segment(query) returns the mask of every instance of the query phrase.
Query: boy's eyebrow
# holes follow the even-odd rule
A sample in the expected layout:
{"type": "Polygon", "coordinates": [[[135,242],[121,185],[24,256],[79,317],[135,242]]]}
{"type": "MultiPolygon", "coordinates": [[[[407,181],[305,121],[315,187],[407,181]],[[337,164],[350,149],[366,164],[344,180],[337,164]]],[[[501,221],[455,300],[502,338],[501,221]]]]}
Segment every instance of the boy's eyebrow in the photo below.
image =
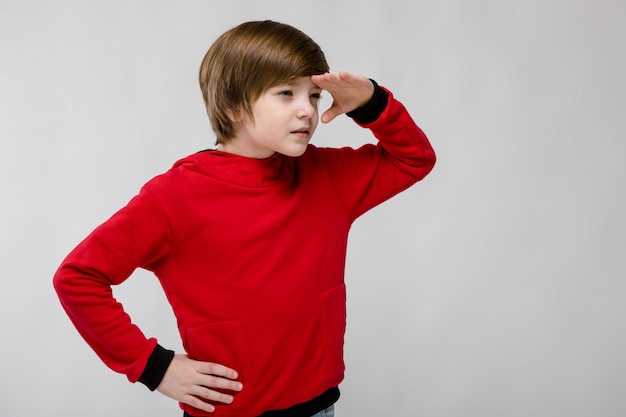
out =
{"type": "MultiPolygon", "coordinates": [[[[292,79],[293,80],[286,81],[285,83],[277,85],[277,86],[284,85],[293,87],[294,86],[297,84],[296,80],[292,79]]],[[[322,88],[314,84],[312,87],[313,90],[323,90],[322,88]]]]}

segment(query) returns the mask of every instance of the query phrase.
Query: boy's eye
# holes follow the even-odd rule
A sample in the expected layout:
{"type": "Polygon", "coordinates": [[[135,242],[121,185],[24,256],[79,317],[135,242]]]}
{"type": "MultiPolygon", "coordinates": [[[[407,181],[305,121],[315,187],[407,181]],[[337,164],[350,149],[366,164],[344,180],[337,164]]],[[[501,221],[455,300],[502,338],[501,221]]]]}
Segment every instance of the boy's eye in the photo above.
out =
{"type": "MultiPolygon", "coordinates": [[[[294,96],[294,92],[291,90],[282,90],[277,93],[278,96],[282,96],[289,97],[294,96]]],[[[310,97],[314,99],[320,99],[321,97],[321,92],[310,93],[310,97]]]]}

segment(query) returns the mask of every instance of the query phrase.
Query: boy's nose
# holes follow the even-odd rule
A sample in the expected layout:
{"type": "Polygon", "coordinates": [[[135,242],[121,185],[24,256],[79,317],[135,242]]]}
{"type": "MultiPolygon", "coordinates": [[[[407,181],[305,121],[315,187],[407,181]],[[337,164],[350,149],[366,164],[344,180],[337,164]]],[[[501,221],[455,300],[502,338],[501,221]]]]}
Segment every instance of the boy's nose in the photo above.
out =
{"type": "Polygon", "coordinates": [[[316,109],[315,105],[308,99],[304,100],[302,100],[298,108],[298,110],[297,114],[299,118],[310,118],[314,116],[316,109]]]}

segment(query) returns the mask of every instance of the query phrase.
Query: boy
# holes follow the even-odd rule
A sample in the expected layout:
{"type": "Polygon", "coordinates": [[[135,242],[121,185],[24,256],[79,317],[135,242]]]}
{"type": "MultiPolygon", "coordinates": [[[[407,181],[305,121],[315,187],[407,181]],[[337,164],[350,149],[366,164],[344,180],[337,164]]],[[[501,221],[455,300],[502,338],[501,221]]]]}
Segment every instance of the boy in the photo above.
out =
{"type": "Polygon", "coordinates": [[[109,367],[180,402],[186,416],[331,416],[344,373],[345,289],[343,278],[348,232],[355,218],[423,178],[432,169],[436,157],[426,137],[391,93],[363,76],[330,73],[322,50],[307,35],[288,25],[269,21],[243,23],[220,36],[204,57],[199,74],[201,90],[219,147],[181,159],[167,172],[149,181],[135,198],[96,229],[67,256],[54,277],[54,284],[63,306],[82,336],[109,367]],[[152,271],[159,279],[176,316],[186,354],[176,354],[141,333],[112,296],[111,286],[122,283],[138,267],[152,271]],[[333,105],[320,116],[325,124],[345,112],[360,125],[369,128],[380,141],[360,148],[322,149],[309,144],[318,122],[317,102],[323,89],[333,96],[333,105]]]}

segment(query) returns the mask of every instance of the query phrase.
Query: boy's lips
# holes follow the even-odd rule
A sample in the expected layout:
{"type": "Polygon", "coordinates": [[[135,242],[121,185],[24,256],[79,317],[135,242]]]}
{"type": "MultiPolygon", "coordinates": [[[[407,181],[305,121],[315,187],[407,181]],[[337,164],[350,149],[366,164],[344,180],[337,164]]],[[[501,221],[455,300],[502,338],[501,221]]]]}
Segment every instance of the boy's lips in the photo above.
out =
{"type": "Polygon", "coordinates": [[[312,131],[310,127],[303,127],[298,129],[291,132],[292,135],[301,139],[306,140],[308,141],[311,137],[312,131]]]}

